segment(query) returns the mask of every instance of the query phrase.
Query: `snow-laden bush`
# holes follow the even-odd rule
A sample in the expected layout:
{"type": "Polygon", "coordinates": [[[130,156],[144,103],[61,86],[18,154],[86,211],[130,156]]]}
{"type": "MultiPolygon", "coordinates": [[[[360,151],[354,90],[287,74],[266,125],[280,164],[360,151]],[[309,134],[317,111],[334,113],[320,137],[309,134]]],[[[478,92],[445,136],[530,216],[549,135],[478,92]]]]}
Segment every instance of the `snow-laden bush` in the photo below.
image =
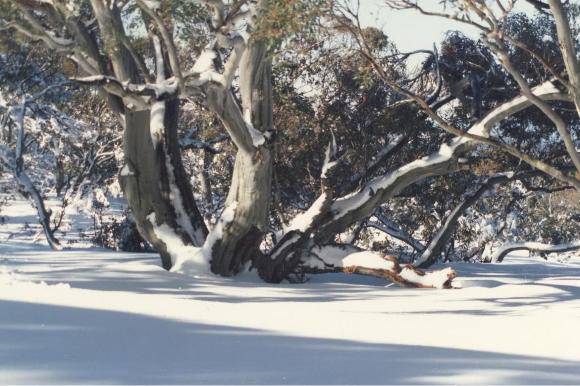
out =
{"type": "MultiPolygon", "coordinates": [[[[127,221],[125,212],[113,209],[108,201],[120,198],[121,192],[116,176],[121,155],[119,126],[92,90],[74,88],[72,84],[66,83],[61,75],[47,74],[45,65],[38,65],[43,58],[42,52],[31,51],[18,46],[12,46],[10,52],[0,54],[0,138],[3,146],[13,152],[18,145],[19,117],[23,100],[29,100],[24,107],[22,159],[22,168],[41,198],[50,198],[51,208],[46,209],[51,221],[50,227],[57,237],[65,237],[68,243],[75,243],[81,239],[87,239],[103,246],[111,246],[110,242],[98,242],[96,235],[102,233],[101,229],[127,221]],[[79,222],[85,225],[80,229],[76,220],[81,215],[93,220],[79,222]]],[[[3,184],[3,189],[8,193],[23,193],[19,184],[8,178],[3,184]]],[[[53,72],[59,70],[59,66],[53,62],[50,67],[53,72]]]]}

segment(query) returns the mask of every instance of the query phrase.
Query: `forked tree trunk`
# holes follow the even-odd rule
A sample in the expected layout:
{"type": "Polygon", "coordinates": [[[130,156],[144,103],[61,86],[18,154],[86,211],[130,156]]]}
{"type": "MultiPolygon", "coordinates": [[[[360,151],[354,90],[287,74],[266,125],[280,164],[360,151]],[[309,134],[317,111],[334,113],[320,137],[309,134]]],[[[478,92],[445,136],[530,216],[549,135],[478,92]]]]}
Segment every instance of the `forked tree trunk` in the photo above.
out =
{"type": "Polygon", "coordinates": [[[208,238],[205,246],[211,249],[211,272],[224,276],[231,276],[240,272],[249,261],[258,259],[261,255],[260,246],[267,228],[271,197],[272,157],[265,135],[273,129],[272,102],[271,63],[266,56],[266,48],[264,44],[256,43],[248,47],[241,58],[240,75],[241,110],[231,91],[213,87],[208,94],[210,107],[220,118],[238,149],[231,183],[224,209],[233,212],[233,218],[221,219],[208,238]]]}
{"type": "Polygon", "coordinates": [[[120,182],[140,233],[160,254],[164,268],[169,269],[172,265],[172,259],[162,235],[156,228],[165,225],[178,235],[185,245],[201,246],[208,232],[202,217],[196,205],[182,162],[177,136],[178,101],[156,102],[152,110],[138,111],[128,111],[125,115],[124,146],[125,164],[120,174],[120,182]]]}
{"type": "MultiPolygon", "coordinates": [[[[144,109],[145,103],[139,98],[110,98],[111,106],[123,119],[124,133],[123,142],[125,162],[119,179],[129,206],[132,211],[138,229],[143,238],[147,241],[160,253],[163,267],[169,270],[174,262],[169,249],[174,248],[174,256],[179,243],[186,246],[202,246],[208,231],[196,205],[182,163],[180,150],[177,138],[177,126],[179,114],[179,100],[158,100],[152,104],[150,109],[144,109]],[[133,111],[128,107],[132,104],[141,106],[141,110],[133,111]]],[[[127,47],[127,39],[120,11],[115,1],[110,6],[99,0],[91,0],[91,7],[98,23],[104,50],[115,78],[124,83],[142,83],[138,62],[127,47]]],[[[87,34],[80,33],[75,37],[81,47],[85,47],[91,58],[96,59],[100,66],[100,73],[108,74],[108,67],[96,48],[98,42],[87,34]]],[[[167,71],[164,66],[163,52],[155,58],[158,80],[164,79],[167,71]]],[[[81,33],[85,29],[79,26],[81,33]]]]}
{"type": "Polygon", "coordinates": [[[234,217],[224,225],[219,238],[213,243],[211,266],[212,272],[225,276],[232,276],[239,272],[244,266],[248,262],[261,254],[259,247],[266,229],[269,210],[270,192],[270,183],[272,164],[270,153],[268,149],[262,148],[251,155],[241,151],[237,153],[230,189],[225,204],[225,208],[234,208],[234,217]]]}

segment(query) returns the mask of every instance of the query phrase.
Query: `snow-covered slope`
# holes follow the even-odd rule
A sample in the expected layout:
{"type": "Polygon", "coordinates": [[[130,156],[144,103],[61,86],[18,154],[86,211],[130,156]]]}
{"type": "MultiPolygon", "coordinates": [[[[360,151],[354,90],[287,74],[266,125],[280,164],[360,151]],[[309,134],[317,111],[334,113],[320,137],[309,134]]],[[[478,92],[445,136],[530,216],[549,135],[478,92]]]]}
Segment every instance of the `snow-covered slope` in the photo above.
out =
{"type": "Polygon", "coordinates": [[[580,264],[547,262],[521,257],[509,257],[501,264],[456,264],[465,288],[457,290],[402,289],[374,279],[345,275],[319,275],[304,284],[267,285],[249,275],[233,280],[209,276],[195,279],[162,270],[155,255],[118,253],[85,248],[52,253],[43,245],[2,237],[0,241],[0,383],[207,383],[580,383],[580,264]]]}

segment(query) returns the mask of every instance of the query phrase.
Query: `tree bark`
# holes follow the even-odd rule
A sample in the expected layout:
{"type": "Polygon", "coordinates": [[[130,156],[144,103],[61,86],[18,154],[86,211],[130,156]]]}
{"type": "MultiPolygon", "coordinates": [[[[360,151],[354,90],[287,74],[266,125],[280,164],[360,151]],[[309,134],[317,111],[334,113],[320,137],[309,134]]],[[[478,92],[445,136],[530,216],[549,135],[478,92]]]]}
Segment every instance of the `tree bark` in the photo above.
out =
{"type": "MultiPolygon", "coordinates": [[[[231,276],[237,274],[247,262],[262,255],[259,248],[267,225],[270,199],[272,162],[269,150],[262,147],[253,154],[248,154],[243,151],[239,151],[236,157],[229,193],[226,199],[225,208],[234,208],[234,219],[224,224],[220,237],[213,243],[211,266],[212,272],[224,276],[231,276]]],[[[207,242],[213,242],[213,238],[209,237],[207,242]]]]}
{"type": "Polygon", "coordinates": [[[203,244],[208,232],[202,217],[195,203],[182,162],[177,136],[178,101],[157,102],[152,110],[136,111],[127,111],[125,115],[124,148],[125,164],[119,176],[122,187],[140,233],[161,255],[163,267],[167,269],[171,268],[172,262],[166,243],[159,234],[155,232],[155,227],[165,224],[175,231],[185,244],[199,246],[203,244]],[[159,127],[152,127],[152,120],[156,120],[153,124],[159,127]]]}
{"type": "Polygon", "coordinates": [[[260,245],[268,225],[271,196],[272,160],[270,149],[266,139],[266,134],[273,129],[271,63],[267,55],[265,44],[257,42],[248,46],[242,56],[240,67],[240,84],[241,108],[231,92],[220,87],[211,87],[208,94],[209,105],[218,115],[234,143],[238,148],[230,187],[224,207],[233,211],[233,219],[219,220],[214,232],[208,238],[206,247],[211,248],[211,272],[224,276],[232,276],[241,271],[248,261],[261,258],[260,245]]]}
{"type": "Polygon", "coordinates": [[[573,35],[568,18],[561,0],[548,0],[549,6],[553,13],[556,26],[559,43],[561,48],[565,66],[568,74],[569,81],[572,87],[571,91],[578,114],[580,117],[580,61],[578,57],[573,35]]]}

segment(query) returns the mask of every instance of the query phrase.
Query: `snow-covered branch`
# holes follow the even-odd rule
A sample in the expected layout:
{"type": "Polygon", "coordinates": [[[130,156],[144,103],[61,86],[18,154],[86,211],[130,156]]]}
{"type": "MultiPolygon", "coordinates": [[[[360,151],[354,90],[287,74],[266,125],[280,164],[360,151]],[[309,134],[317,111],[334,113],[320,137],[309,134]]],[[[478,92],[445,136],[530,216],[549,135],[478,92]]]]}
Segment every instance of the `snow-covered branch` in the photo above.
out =
{"type": "MultiPolygon", "coordinates": [[[[451,140],[449,144],[443,144],[437,152],[409,163],[370,181],[358,192],[339,198],[332,204],[333,222],[331,226],[334,231],[343,229],[352,223],[370,215],[374,209],[383,202],[392,197],[406,187],[429,176],[445,174],[461,169],[463,164],[462,156],[477,144],[481,142],[481,138],[487,138],[492,127],[508,117],[530,106],[531,102],[525,96],[520,96],[502,104],[491,111],[483,118],[472,126],[468,131],[459,137],[451,140]]],[[[561,92],[549,81],[534,89],[537,96],[547,100],[563,98],[561,92]]]]}
{"type": "Polygon", "coordinates": [[[334,245],[315,247],[308,256],[303,259],[302,268],[305,272],[314,273],[339,272],[357,274],[382,278],[405,287],[432,288],[453,288],[453,281],[457,276],[456,272],[450,268],[429,272],[422,271],[410,265],[400,265],[395,257],[371,251],[353,251],[353,247],[334,245]]]}
{"type": "Polygon", "coordinates": [[[568,243],[554,245],[537,242],[506,243],[496,250],[492,255],[485,257],[485,261],[497,263],[501,263],[503,260],[509,253],[520,250],[526,250],[532,253],[546,254],[555,253],[567,252],[576,250],[580,250],[580,241],[579,240],[568,243]]]}
{"type": "Polygon", "coordinates": [[[405,231],[395,223],[391,220],[387,218],[383,215],[379,213],[375,212],[373,215],[377,221],[370,220],[366,223],[368,227],[371,227],[383,232],[392,237],[404,242],[410,246],[416,251],[420,252],[424,250],[425,246],[418,240],[414,238],[405,231]]]}
{"type": "Polygon", "coordinates": [[[39,222],[42,227],[48,243],[52,249],[58,250],[62,249],[60,242],[54,235],[54,230],[51,224],[51,211],[46,209],[44,199],[28,175],[26,171],[24,163],[25,141],[25,118],[28,105],[39,98],[43,96],[51,90],[58,87],[62,87],[65,83],[64,82],[49,86],[30,97],[23,96],[19,105],[8,107],[7,115],[13,115],[13,122],[16,126],[18,131],[14,150],[10,149],[10,144],[0,143],[0,164],[6,169],[11,172],[18,186],[18,190],[24,197],[29,198],[36,209],[39,222]]]}

